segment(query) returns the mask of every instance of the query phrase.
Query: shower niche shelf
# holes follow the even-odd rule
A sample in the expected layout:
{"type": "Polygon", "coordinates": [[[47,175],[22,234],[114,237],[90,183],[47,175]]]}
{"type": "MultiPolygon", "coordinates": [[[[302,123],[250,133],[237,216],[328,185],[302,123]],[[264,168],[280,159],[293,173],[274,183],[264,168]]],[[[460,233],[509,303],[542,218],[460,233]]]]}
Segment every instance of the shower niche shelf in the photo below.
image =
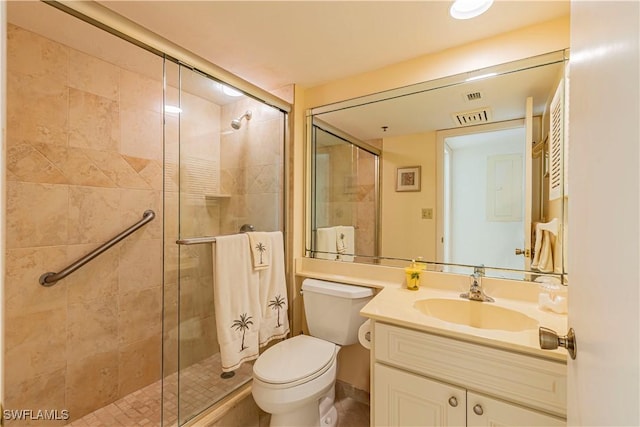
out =
{"type": "Polygon", "coordinates": [[[206,196],[205,194],[205,199],[208,200],[216,201],[217,200],[222,200],[231,198],[231,195],[229,194],[207,194],[206,196]]]}
{"type": "Polygon", "coordinates": [[[207,194],[203,197],[205,197],[205,204],[207,205],[216,206],[220,205],[221,202],[230,200],[231,196],[232,195],[226,194],[207,194]]]}

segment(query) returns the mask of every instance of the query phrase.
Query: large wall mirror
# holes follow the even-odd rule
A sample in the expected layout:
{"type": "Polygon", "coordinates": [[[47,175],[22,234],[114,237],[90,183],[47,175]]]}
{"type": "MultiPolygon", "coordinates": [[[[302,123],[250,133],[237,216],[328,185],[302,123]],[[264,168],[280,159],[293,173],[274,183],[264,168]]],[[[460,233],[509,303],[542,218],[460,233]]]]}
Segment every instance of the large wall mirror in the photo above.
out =
{"type": "Polygon", "coordinates": [[[307,239],[307,256],[338,261],[404,266],[412,259],[421,259],[430,268],[442,271],[466,272],[476,266],[485,266],[486,275],[529,280],[538,276],[562,276],[566,271],[567,198],[565,116],[565,66],[569,51],[560,51],[312,109],[308,113],[309,193],[307,239]]]}

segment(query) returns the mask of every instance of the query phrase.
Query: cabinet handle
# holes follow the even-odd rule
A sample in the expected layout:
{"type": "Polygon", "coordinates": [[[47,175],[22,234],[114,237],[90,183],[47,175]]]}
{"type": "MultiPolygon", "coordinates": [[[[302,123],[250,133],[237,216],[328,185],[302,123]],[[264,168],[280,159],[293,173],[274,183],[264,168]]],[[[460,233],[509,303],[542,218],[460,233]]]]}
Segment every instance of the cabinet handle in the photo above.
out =
{"type": "Polygon", "coordinates": [[[480,416],[483,415],[483,411],[484,412],[482,407],[480,404],[476,404],[473,408],[473,410],[475,414],[480,416]]]}
{"type": "Polygon", "coordinates": [[[457,397],[453,396],[448,399],[448,401],[449,405],[453,407],[457,407],[458,405],[457,397]]]}

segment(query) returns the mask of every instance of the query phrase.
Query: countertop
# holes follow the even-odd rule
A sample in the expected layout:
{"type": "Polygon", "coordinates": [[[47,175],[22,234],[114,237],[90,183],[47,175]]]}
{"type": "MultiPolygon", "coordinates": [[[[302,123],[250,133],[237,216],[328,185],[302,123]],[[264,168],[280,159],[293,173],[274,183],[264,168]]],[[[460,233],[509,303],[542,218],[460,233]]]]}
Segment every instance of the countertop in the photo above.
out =
{"type": "MultiPolygon", "coordinates": [[[[557,361],[566,362],[567,354],[565,349],[549,350],[543,350],[539,348],[538,329],[528,329],[523,331],[513,332],[491,329],[482,329],[464,325],[447,322],[423,313],[413,307],[416,301],[435,298],[460,299],[458,291],[423,287],[416,291],[409,290],[402,286],[385,286],[359,313],[363,316],[378,321],[405,327],[455,339],[557,361]]],[[[490,304],[514,310],[526,315],[538,321],[539,325],[549,328],[562,335],[566,334],[567,328],[567,316],[545,311],[538,308],[537,303],[530,301],[495,297],[495,302],[472,302],[479,304],[490,304]]]]}
{"type": "MultiPolygon", "coordinates": [[[[375,288],[378,292],[370,302],[361,310],[360,314],[373,320],[426,332],[459,340],[565,363],[568,355],[565,349],[549,350],[539,349],[538,328],[515,332],[476,328],[444,321],[421,312],[414,307],[414,303],[419,300],[433,298],[447,298],[460,300],[459,293],[469,291],[469,278],[463,275],[423,271],[421,275],[421,288],[416,291],[407,290],[404,284],[404,270],[400,268],[386,267],[303,258],[296,260],[296,275],[375,288]]],[[[537,299],[542,290],[537,283],[522,281],[496,279],[486,278],[481,279],[484,292],[495,299],[494,303],[476,302],[480,304],[492,304],[517,311],[537,320],[539,325],[552,329],[560,335],[566,335],[568,328],[567,315],[555,313],[538,308],[537,299]]]]}

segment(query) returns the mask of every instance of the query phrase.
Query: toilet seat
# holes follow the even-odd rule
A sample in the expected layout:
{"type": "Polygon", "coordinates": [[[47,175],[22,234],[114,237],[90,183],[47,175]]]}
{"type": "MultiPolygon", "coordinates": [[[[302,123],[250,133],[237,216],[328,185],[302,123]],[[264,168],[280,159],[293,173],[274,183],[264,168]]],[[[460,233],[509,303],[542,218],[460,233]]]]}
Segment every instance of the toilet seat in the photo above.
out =
{"type": "Polygon", "coordinates": [[[328,370],[336,358],[336,344],[306,335],[300,335],[286,340],[275,345],[260,355],[253,367],[254,378],[273,388],[292,387],[313,380],[328,370]]]}

